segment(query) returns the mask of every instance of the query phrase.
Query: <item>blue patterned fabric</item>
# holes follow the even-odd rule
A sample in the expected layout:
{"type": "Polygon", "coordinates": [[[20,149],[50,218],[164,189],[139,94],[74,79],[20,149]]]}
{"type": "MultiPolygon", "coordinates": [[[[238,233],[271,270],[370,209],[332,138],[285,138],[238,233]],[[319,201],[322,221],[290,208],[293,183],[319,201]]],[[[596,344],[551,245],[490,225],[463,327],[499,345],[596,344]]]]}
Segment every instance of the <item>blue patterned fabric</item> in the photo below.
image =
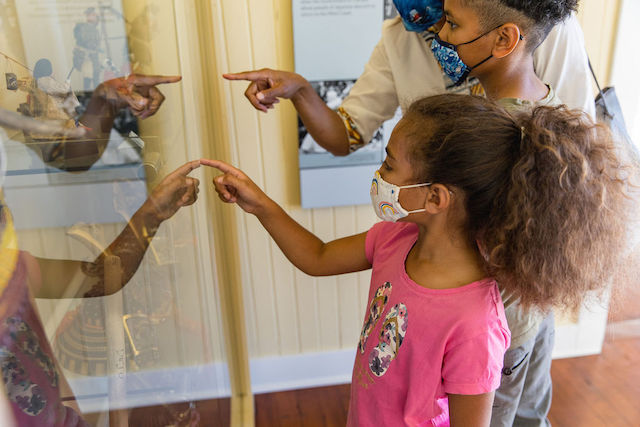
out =
{"type": "Polygon", "coordinates": [[[444,73],[457,85],[463,82],[469,74],[471,70],[460,58],[455,47],[449,43],[443,41],[436,35],[431,44],[431,49],[436,59],[439,63],[444,73]]]}
{"type": "Polygon", "coordinates": [[[419,32],[423,32],[427,30],[441,19],[443,15],[443,1],[439,0],[394,0],[394,4],[397,9],[405,27],[408,31],[419,32]]]}

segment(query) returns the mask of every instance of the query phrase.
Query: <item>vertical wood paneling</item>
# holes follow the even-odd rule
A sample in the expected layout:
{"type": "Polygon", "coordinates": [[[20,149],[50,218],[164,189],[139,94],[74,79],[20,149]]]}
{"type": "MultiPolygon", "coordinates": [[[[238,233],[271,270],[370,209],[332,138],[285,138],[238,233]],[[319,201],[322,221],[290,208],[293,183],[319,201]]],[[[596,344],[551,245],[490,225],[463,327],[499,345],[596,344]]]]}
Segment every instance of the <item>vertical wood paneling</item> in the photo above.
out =
{"type": "MultiPolygon", "coordinates": [[[[318,278],[317,283],[318,310],[317,317],[320,349],[325,350],[340,349],[340,334],[342,327],[340,319],[337,290],[337,278],[335,277],[324,277],[318,278]]],[[[335,230],[335,223],[338,219],[334,213],[334,209],[327,208],[323,209],[315,209],[313,213],[314,231],[319,238],[326,242],[336,239],[335,230]]]]}
{"type": "Polygon", "coordinates": [[[276,295],[276,313],[278,320],[279,354],[295,354],[301,351],[300,342],[300,322],[299,311],[304,309],[298,305],[298,286],[295,280],[296,276],[294,268],[291,264],[284,256],[278,247],[272,241],[271,250],[273,257],[274,283],[276,295]]]}
{"type": "MultiPolygon", "coordinates": [[[[200,202],[189,210],[194,216],[192,239],[200,262],[199,271],[202,271],[200,279],[201,286],[197,286],[200,318],[200,339],[204,346],[204,361],[225,360],[225,350],[223,330],[221,299],[218,286],[210,286],[217,281],[219,272],[213,244],[213,227],[208,207],[209,196],[208,192],[200,192],[200,202]],[[200,232],[207,229],[209,233],[200,232]]],[[[200,126],[189,126],[185,128],[186,142],[187,158],[192,159],[203,155],[207,147],[200,142],[206,139],[206,126],[208,115],[212,113],[201,106],[205,104],[205,99],[194,100],[190,94],[202,91],[203,87],[199,84],[202,73],[202,65],[199,48],[201,43],[206,44],[200,34],[196,24],[201,17],[193,4],[174,3],[180,67],[183,73],[187,72],[193,77],[183,79],[183,122],[188,122],[187,118],[200,126]]],[[[235,325],[235,337],[240,336],[241,326],[235,325]]],[[[206,188],[206,178],[201,185],[206,188]]],[[[210,15],[207,22],[212,22],[210,15]]]]}
{"type": "MultiPolygon", "coordinates": [[[[360,328],[366,308],[370,284],[371,275],[369,271],[358,274],[359,294],[357,303],[358,305],[358,310],[360,314],[359,326],[360,328]]],[[[357,226],[359,232],[364,232],[371,228],[378,220],[371,206],[359,206],[356,208],[357,226]]]]}
{"type": "MultiPolygon", "coordinates": [[[[247,257],[247,262],[241,263],[246,266],[244,273],[244,288],[251,287],[254,322],[248,322],[261,332],[252,334],[257,340],[250,347],[250,354],[259,353],[278,354],[277,323],[275,314],[275,296],[273,290],[269,239],[256,219],[239,212],[246,229],[246,237],[241,244],[247,257]]],[[[233,109],[234,115],[233,119],[236,142],[234,148],[237,154],[238,165],[247,172],[258,185],[264,188],[264,181],[261,138],[258,118],[252,107],[243,97],[244,85],[231,85],[233,109]]],[[[224,1],[225,26],[227,33],[231,30],[228,25],[234,27],[233,38],[234,49],[227,49],[230,69],[241,70],[254,68],[253,54],[255,50],[253,37],[254,31],[258,37],[264,26],[252,27],[249,1],[224,1]],[[239,26],[245,33],[239,38],[236,34],[239,26]],[[239,18],[234,19],[228,16],[239,18]]]]}
{"type": "MultiPolygon", "coordinates": [[[[337,278],[337,303],[339,322],[340,348],[347,348],[354,346],[357,341],[360,331],[360,323],[362,320],[358,302],[360,294],[357,274],[353,273],[346,275],[342,275],[337,278]]],[[[336,217],[335,226],[335,232],[337,238],[357,234],[358,230],[356,224],[356,207],[342,207],[334,209],[336,217]]]]}
{"type": "MultiPolygon", "coordinates": [[[[298,310],[300,323],[299,328],[300,352],[315,352],[320,351],[319,317],[318,310],[321,303],[317,297],[317,280],[295,269],[295,277],[296,295],[298,303],[298,310]]],[[[291,212],[292,217],[304,227],[311,230],[313,225],[312,212],[298,209],[291,212]]]]}
{"type": "MultiPolygon", "coordinates": [[[[255,308],[252,288],[248,285],[249,267],[245,261],[248,259],[246,242],[247,238],[246,226],[243,217],[232,207],[227,206],[222,213],[234,218],[229,221],[235,225],[237,238],[238,254],[230,253],[224,255],[230,260],[239,259],[236,263],[239,267],[242,286],[242,296],[244,300],[244,313],[247,332],[247,353],[251,355],[257,353],[257,327],[255,317],[255,308]]],[[[216,47],[214,51],[216,54],[215,63],[221,73],[235,68],[237,61],[232,56],[234,52],[233,44],[236,39],[236,35],[227,24],[229,17],[240,17],[234,14],[233,6],[235,2],[213,2],[214,11],[214,25],[224,30],[214,32],[216,47]]],[[[219,157],[228,160],[234,164],[239,164],[239,154],[237,148],[237,138],[235,122],[227,115],[226,120],[227,127],[223,125],[221,131],[215,130],[217,136],[228,137],[228,147],[221,141],[208,149],[212,154],[223,153],[228,153],[228,157],[219,157]]],[[[214,88],[222,88],[219,94],[220,114],[230,113],[235,114],[235,104],[239,101],[238,94],[231,84],[219,85],[213,84],[214,88]]],[[[242,49],[247,49],[246,40],[242,39],[242,49]]],[[[227,273],[233,276],[235,272],[231,271],[227,273]]],[[[224,217],[220,221],[225,222],[224,217]]],[[[225,243],[219,243],[224,247],[225,243]]]]}
{"type": "MultiPolygon", "coordinates": [[[[268,245],[266,252],[271,267],[268,291],[274,293],[273,312],[276,327],[272,336],[267,337],[276,347],[271,349],[272,354],[281,354],[285,347],[291,349],[298,348],[298,325],[290,320],[297,317],[292,315],[292,308],[296,305],[291,293],[293,287],[291,281],[293,274],[292,268],[286,260],[282,260],[279,249],[267,237],[268,245]]],[[[286,182],[285,169],[279,166],[285,164],[283,140],[279,118],[276,114],[258,114],[258,121],[262,164],[261,169],[264,190],[273,198],[278,201],[283,201],[286,190],[281,183],[286,182]]],[[[272,4],[263,0],[249,0],[249,11],[251,26],[254,30],[252,36],[253,47],[252,68],[256,69],[274,66],[274,47],[276,43],[276,22],[274,9],[272,4]]]]}
{"type": "MultiPolygon", "coordinates": [[[[243,218],[242,251],[247,308],[246,314],[250,340],[249,346],[252,357],[315,351],[342,346],[343,341],[351,343],[359,328],[361,308],[351,297],[347,302],[338,297],[338,284],[350,283],[355,294],[366,295],[368,288],[368,279],[358,280],[359,275],[352,275],[347,278],[333,278],[313,279],[292,268],[280,253],[273,253],[275,245],[265,246],[266,233],[253,218],[243,218]],[[344,327],[351,330],[348,339],[342,339],[344,327]]],[[[342,209],[336,214],[331,210],[301,210],[298,205],[298,186],[296,118],[289,105],[272,111],[267,115],[256,113],[243,96],[246,83],[232,83],[230,89],[234,128],[233,148],[237,154],[237,164],[242,168],[277,201],[281,202],[295,219],[325,240],[336,238],[336,223],[353,223],[353,218],[342,209]]],[[[280,40],[291,40],[290,2],[274,0],[272,4],[250,0],[229,5],[223,2],[224,21],[235,25],[225,27],[229,72],[265,67],[292,69],[292,46],[283,44],[280,40]],[[250,28],[244,28],[247,21],[251,23],[250,28]],[[248,9],[242,11],[246,2],[248,9]]]]}
{"type": "MultiPolygon", "coordinates": [[[[309,214],[297,207],[299,198],[298,157],[297,114],[290,103],[281,103],[279,108],[267,115],[261,115],[260,119],[262,123],[272,119],[279,132],[266,137],[270,147],[266,152],[265,169],[269,171],[267,175],[267,189],[272,197],[290,211],[295,220],[304,218],[303,225],[310,227],[309,214]]],[[[273,246],[277,254],[274,258],[281,261],[275,268],[279,276],[295,278],[293,282],[277,284],[279,309],[280,313],[291,313],[291,321],[281,324],[280,334],[283,345],[280,350],[280,354],[293,354],[318,348],[319,336],[317,291],[317,281],[301,273],[284,258],[277,247],[273,246]],[[294,302],[293,306],[289,308],[289,301],[294,302]],[[303,301],[304,306],[296,301],[303,301]],[[315,305],[309,307],[309,302],[315,305]]],[[[262,3],[273,11],[273,29],[265,34],[272,35],[269,41],[271,57],[259,66],[270,67],[278,69],[293,70],[291,18],[291,2],[287,0],[273,0],[262,3]]]]}

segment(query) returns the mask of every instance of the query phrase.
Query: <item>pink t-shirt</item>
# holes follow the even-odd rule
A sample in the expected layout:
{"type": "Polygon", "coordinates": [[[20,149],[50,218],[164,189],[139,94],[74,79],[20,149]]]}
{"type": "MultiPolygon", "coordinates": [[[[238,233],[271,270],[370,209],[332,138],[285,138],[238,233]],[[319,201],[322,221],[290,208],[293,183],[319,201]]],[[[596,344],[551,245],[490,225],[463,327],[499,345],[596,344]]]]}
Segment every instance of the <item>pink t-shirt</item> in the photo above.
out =
{"type": "Polygon", "coordinates": [[[481,394],[493,391],[499,387],[504,353],[509,346],[510,336],[498,287],[494,279],[485,279],[454,289],[431,289],[421,286],[410,279],[406,272],[405,259],[418,237],[418,228],[415,224],[382,222],[377,224],[368,232],[366,240],[366,256],[373,266],[369,297],[352,376],[351,397],[348,426],[384,425],[388,427],[397,426],[449,426],[447,394],[481,394]]]}

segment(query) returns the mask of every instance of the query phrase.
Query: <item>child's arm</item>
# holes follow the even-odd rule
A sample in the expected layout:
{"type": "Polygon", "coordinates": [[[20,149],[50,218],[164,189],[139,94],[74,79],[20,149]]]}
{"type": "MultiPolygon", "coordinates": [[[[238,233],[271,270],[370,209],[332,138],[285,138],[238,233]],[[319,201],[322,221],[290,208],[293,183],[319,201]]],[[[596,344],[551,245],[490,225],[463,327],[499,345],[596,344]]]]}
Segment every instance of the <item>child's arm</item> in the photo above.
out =
{"type": "Polygon", "coordinates": [[[494,392],[477,395],[464,395],[448,394],[448,400],[450,416],[450,427],[467,426],[489,426],[491,417],[491,413],[494,396],[494,392]]]}
{"type": "Polygon", "coordinates": [[[243,210],[256,216],[275,241],[285,255],[297,268],[306,273],[313,276],[333,275],[364,270],[372,267],[365,254],[365,245],[366,233],[359,234],[325,243],[295,221],[277,204],[266,195],[254,182],[241,171],[221,161],[202,159],[200,164],[217,168],[225,174],[215,178],[213,182],[216,190],[221,200],[227,203],[237,203],[243,210]]]}

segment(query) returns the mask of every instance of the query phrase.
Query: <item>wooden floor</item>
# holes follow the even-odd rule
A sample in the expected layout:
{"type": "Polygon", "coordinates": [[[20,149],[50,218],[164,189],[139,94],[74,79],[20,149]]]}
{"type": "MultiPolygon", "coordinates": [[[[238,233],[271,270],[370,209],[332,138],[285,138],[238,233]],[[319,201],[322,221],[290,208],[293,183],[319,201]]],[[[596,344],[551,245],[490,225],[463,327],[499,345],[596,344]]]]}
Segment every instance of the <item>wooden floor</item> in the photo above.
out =
{"type": "MultiPolygon", "coordinates": [[[[621,324],[608,335],[601,355],[570,359],[555,360],[552,365],[552,375],[554,382],[552,407],[549,418],[554,427],[640,427],[640,322],[631,322],[626,325],[621,324]]],[[[256,395],[256,427],[345,426],[350,385],[337,386],[260,395],[256,395]]]]}
{"type": "Polygon", "coordinates": [[[640,321],[628,321],[610,325],[602,354],[595,356],[557,360],[552,363],[553,393],[552,405],[549,418],[552,425],[560,427],[569,426],[594,427],[635,427],[640,426],[640,321]]]}
{"type": "MultiPolygon", "coordinates": [[[[553,399],[549,417],[553,427],[640,427],[640,309],[640,295],[634,295],[633,305],[616,303],[611,315],[602,354],[595,356],[556,360],[552,363],[553,399]]],[[[322,427],[345,426],[349,400],[349,385],[337,386],[255,395],[256,427],[322,427]]],[[[229,400],[198,401],[197,408],[200,413],[202,426],[229,426],[229,400]]],[[[147,422],[138,425],[152,426],[161,425],[150,421],[160,413],[158,408],[136,409],[136,415],[147,422]]]]}

